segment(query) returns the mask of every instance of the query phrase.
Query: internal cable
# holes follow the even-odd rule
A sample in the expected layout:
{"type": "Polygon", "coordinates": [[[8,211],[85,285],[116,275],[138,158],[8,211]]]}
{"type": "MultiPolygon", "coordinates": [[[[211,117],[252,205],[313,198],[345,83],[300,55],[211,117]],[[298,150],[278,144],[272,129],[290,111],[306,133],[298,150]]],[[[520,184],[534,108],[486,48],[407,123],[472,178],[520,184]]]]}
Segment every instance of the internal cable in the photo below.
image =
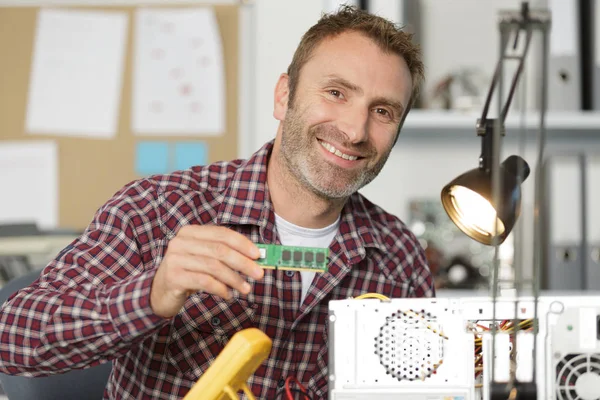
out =
{"type": "MultiPolygon", "coordinates": [[[[482,375],[483,369],[483,356],[482,351],[483,339],[482,334],[490,331],[491,329],[481,324],[476,321],[474,324],[470,324],[469,330],[475,334],[474,344],[475,346],[474,351],[475,361],[474,359],[475,367],[475,379],[482,375]]],[[[496,328],[498,332],[512,334],[519,331],[532,331],[533,327],[534,319],[526,319],[518,322],[515,330],[514,320],[504,320],[499,323],[496,328]]],[[[514,343],[511,336],[511,343],[514,343]]]]}
{"type": "Polygon", "coordinates": [[[363,299],[374,298],[385,301],[389,301],[390,300],[387,296],[377,293],[366,293],[353,298],[359,300],[359,299],[363,299]]]}
{"type": "Polygon", "coordinates": [[[285,384],[285,389],[288,399],[289,400],[294,400],[294,398],[292,394],[292,392],[296,392],[298,391],[304,395],[305,400],[311,400],[311,399],[306,388],[293,376],[290,376],[286,379],[285,384]],[[290,388],[290,383],[292,383],[292,380],[299,388],[299,390],[290,388]]]}

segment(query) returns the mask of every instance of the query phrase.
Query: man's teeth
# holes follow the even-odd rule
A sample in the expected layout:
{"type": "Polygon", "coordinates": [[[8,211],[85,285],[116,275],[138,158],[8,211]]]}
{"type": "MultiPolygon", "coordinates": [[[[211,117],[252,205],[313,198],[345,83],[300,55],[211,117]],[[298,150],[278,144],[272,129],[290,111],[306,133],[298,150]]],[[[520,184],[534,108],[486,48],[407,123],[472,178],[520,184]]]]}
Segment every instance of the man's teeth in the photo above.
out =
{"type": "Polygon", "coordinates": [[[353,156],[343,153],[330,144],[322,141],[320,141],[321,145],[331,153],[335,155],[344,159],[354,161],[352,160],[356,160],[359,158],[357,156],[353,156]]]}

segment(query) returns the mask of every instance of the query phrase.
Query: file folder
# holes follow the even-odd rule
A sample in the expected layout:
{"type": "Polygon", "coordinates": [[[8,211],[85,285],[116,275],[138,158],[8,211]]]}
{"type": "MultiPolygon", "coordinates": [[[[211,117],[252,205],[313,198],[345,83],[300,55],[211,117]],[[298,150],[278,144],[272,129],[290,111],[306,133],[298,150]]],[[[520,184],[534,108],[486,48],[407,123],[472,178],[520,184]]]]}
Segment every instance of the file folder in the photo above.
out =
{"type": "Polygon", "coordinates": [[[587,260],[586,267],[587,272],[586,281],[588,290],[600,290],[600,155],[589,156],[586,161],[586,191],[587,199],[586,203],[587,207],[586,211],[587,229],[586,238],[587,236],[587,260]]]}
{"type": "Polygon", "coordinates": [[[581,63],[579,40],[579,1],[549,0],[548,6],[552,14],[552,27],[550,33],[550,52],[548,68],[548,110],[581,110],[582,106],[581,63]]]}
{"type": "Polygon", "coordinates": [[[582,249],[582,219],[583,211],[581,207],[582,203],[582,174],[580,156],[575,154],[548,157],[545,166],[545,173],[547,193],[544,200],[547,244],[543,247],[547,253],[542,266],[543,274],[543,283],[542,288],[548,290],[579,290],[583,289],[585,279],[582,249]]]}

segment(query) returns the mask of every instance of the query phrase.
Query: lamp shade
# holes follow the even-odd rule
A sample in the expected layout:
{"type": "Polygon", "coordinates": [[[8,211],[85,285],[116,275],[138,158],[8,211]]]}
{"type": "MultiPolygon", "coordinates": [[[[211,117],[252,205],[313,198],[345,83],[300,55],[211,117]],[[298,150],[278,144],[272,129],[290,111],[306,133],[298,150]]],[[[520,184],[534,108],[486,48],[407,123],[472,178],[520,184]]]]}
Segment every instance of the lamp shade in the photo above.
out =
{"type": "Polygon", "coordinates": [[[499,198],[499,204],[495,204],[493,196],[492,176],[491,171],[481,168],[471,170],[457,177],[442,189],[441,198],[445,211],[454,223],[466,234],[472,238],[486,245],[501,244],[510,233],[520,213],[521,199],[521,184],[529,175],[530,169],[525,160],[513,154],[500,164],[499,173],[501,184],[501,192],[499,198]]]}

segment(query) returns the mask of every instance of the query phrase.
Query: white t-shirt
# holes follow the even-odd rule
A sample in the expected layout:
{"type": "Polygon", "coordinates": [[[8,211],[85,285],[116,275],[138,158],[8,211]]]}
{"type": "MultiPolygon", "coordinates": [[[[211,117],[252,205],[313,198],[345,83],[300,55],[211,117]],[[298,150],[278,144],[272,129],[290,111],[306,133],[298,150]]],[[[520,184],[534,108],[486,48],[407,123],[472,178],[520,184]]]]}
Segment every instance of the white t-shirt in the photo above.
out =
{"type": "MultiPolygon", "coordinates": [[[[275,214],[275,222],[278,233],[282,245],[291,246],[317,247],[328,248],[336,234],[338,229],[340,217],[332,224],[326,227],[317,229],[304,228],[287,221],[275,214]]],[[[301,301],[302,305],[314,278],[316,272],[301,271],[302,292],[301,301]]]]}

